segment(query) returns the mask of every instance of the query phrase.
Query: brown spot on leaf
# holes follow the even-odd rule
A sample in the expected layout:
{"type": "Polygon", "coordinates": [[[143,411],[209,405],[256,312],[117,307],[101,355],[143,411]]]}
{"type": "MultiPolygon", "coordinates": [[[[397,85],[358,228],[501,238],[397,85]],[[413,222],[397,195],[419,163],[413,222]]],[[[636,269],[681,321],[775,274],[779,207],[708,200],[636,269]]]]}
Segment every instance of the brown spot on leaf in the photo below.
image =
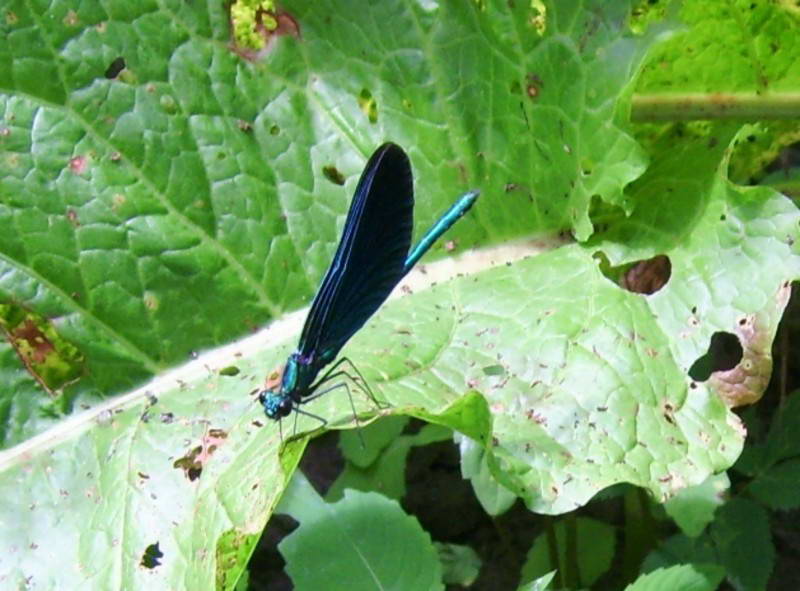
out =
{"type": "Polygon", "coordinates": [[[770,379],[772,368],[771,346],[774,330],[769,330],[759,321],[757,316],[753,314],[740,319],[734,329],[742,348],[741,360],[735,367],[722,371],[714,371],[709,380],[709,384],[730,408],[756,403],[760,399],[770,379]]]}
{"type": "Polygon", "coordinates": [[[532,421],[539,425],[546,425],[547,421],[547,418],[531,409],[530,409],[525,412],[527,418],[532,421]]]}
{"type": "Polygon", "coordinates": [[[673,425],[677,424],[674,417],[674,408],[671,403],[665,402],[662,407],[662,415],[667,422],[673,425]]]}
{"type": "Polygon", "coordinates": [[[55,397],[59,394],[59,389],[79,379],[83,370],[83,359],[78,349],[59,335],[48,318],[41,317],[19,306],[9,302],[4,308],[0,308],[0,332],[15,351],[28,372],[50,396],[55,397]]]}
{"type": "Polygon", "coordinates": [[[285,366],[282,366],[269,373],[265,379],[264,389],[269,390],[276,390],[280,386],[282,379],[283,373],[285,366]]]}
{"type": "Polygon", "coordinates": [[[526,77],[526,94],[530,99],[535,100],[539,95],[543,86],[543,82],[539,76],[530,72],[526,77]]]}
{"type": "Polygon", "coordinates": [[[772,370],[771,348],[778,322],[789,300],[791,293],[791,284],[785,280],[779,286],[774,295],[772,302],[757,312],[740,317],[736,322],[733,329],[742,347],[742,359],[736,366],[726,371],[712,373],[709,384],[730,408],[755,403],[760,399],[768,384],[772,370]]]}
{"type": "Polygon", "coordinates": [[[69,164],[70,170],[74,173],[79,175],[85,172],[87,164],[87,158],[84,156],[77,156],[70,159],[69,164]]]}
{"type": "Polygon", "coordinates": [[[72,10],[69,10],[63,20],[64,25],[69,26],[77,26],[80,21],[78,17],[76,12],[72,10]]]}
{"type": "MultiPolygon", "coordinates": [[[[261,38],[263,44],[259,47],[253,47],[237,44],[235,31],[233,35],[234,39],[230,47],[234,53],[249,61],[255,61],[265,56],[274,47],[274,40],[282,36],[300,37],[300,26],[297,20],[289,13],[283,10],[273,11],[264,10],[260,8],[256,10],[254,29],[256,36],[261,38]]],[[[231,29],[235,29],[235,24],[231,20],[231,29]]]]}
{"type": "Polygon", "coordinates": [[[32,320],[27,319],[18,327],[11,332],[11,336],[19,345],[23,343],[27,344],[23,353],[32,363],[44,363],[48,355],[52,354],[55,350],[53,346],[42,331],[34,324],[32,320]]]}
{"type": "Polygon", "coordinates": [[[66,215],[67,219],[73,227],[77,228],[80,227],[80,223],[78,219],[78,213],[73,209],[68,209],[66,215]]]}

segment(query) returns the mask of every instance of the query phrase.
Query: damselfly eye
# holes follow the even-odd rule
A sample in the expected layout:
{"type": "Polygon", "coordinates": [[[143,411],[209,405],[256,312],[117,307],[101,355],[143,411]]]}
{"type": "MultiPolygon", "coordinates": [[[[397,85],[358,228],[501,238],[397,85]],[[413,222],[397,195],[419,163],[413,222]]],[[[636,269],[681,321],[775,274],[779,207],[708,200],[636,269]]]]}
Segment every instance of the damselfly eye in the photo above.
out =
{"type": "Polygon", "coordinates": [[[294,410],[294,403],[292,399],[270,390],[264,390],[259,395],[259,401],[263,407],[266,415],[271,419],[276,420],[287,416],[294,410]]]}
{"type": "Polygon", "coordinates": [[[292,412],[293,408],[293,403],[290,398],[286,398],[280,402],[278,406],[277,413],[278,417],[286,417],[292,412]]]}

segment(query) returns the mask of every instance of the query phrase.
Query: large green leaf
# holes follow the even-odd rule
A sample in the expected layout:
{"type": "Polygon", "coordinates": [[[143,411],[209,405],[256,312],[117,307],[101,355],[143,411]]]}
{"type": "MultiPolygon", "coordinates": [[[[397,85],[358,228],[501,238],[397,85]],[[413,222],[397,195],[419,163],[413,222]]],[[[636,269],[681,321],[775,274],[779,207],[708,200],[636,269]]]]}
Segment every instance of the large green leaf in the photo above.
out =
{"type": "MultiPolygon", "coordinates": [[[[0,112],[4,112],[0,223],[10,231],[0,233],[0,300],[29,312],[40,326],[54,325],[59,337],[82,352],[64,396],[79,403],[121,391],[185,359],[191,352],[232,339],[307,301],[331,259],[341,221],[364,160],[378,144],[389,138],[409,150],[417,180],[417,219],[428,223],[462,190],[479,185],[485,195],[472,224],[463,223],[451,233],[466,247],[481,237],[503,238],[573,227],[582,238],[589,235],[588,204],[592,194],[621,204],[623,187],[643,170],[642,155],[631,137],[613,124],[617,101],[649,41],[621,35],[625,5],[593,12],[576,3],[561,4],[547,13],[548,31],[542,39],[532,22],[537,13],[522,2],[512,9],[503,2],[482,12],[477,5],[374,3],[359,12],[339,3],[295,2],[289,8],[301,32],[273,41],[267,53],[251,64],[230,48],[223,5],[210,5],[211,12],[179,2],[162,5],[139,3],[111,15],[99,4],[83,3],[80,10],[10,2],[2,28],[8,40],[0,50],[0,112]],[[110,80],[109,67],[121,56],[127,68],[110,80]],[[377,115],[361,111],[367,94],[377,115]]],[[[49,402],[34,382],[24,382],[7,391],[6,439],[35,413],[16,410],[27,399],[49,402]]]]}
{"type": "MultiPolygon", "coordinates": [[[[544,18],[526,2],[481,3],[395,3],[293,2],[288,6],[300,36],[280,37],[251,62],[232,49],[223,5],[168,2],[118,5],[7,3],[0,27],[8,42],[0,45],[0,228],[0,299],[6,319],[23,318],[1,354],[4,439],[8,444],[41,433],[0,455],[4,580],[64,588],[231,588],[307,442],[302,436],[282,447],[279,432],[247,395],[289,354],[304,316],[286,313],[308,301],[328,264],[359,172],[372,149],[389,138],[408,149],[416,175],[418,226],[427,226],[462,190],[478,186],[484,193],[473,211],[450,232],[457,249],[571,229],[581,241],[592,235],[591,198],[610,210],[596,238],[502,266],[506,250],[495,250],[451,264],[463,276],[388,304],[345,349],[393,412],[429,418],[481,440],[489,473],[538,511],[556,513],[574,508],[611,483],[630,481],[664,497],[732,464],[744,437],[737,419],[721,401],[719,378],[696,384],[686,373],[719,330],[740,335],[755,384],[742,388],[757,395],[789,280],[798,276],[796,208],[770,191],[743,190],[727,184],[725,152],[736,130],[715,129],[695,137],[668,137],[651,151],[654,164],[627,194],[622,191],[646,169],[644,152],[623,125],[631,84],[656,34],[634,37],[624,27],[629,5],[586,0],[549,4],[544,18]],[[672,275],[665,288],[649,297],[622,290],[599,270],[600,253],[615,266],[662,253],[672,260],[672,275]],[[57,387],[41,381],[37,368],[19,363],[23,335],[54,335],[36,351],[73,368],[57,387]],[[230,341],[273,319],[270,329],[166,373],[197,350],[230,341]],[[147,385],[54,425],[57,414],[126,390],[156,375],[147,385]],[[127,68],[112,80],[104,75],[118,56],[127,68]]],[[[349,402],[343,393],[322,397],[308,407],[334,427],[353,426],[349,402]]],[[[353,400],[364,418],[376,409],[356,391],[353,400]]],[[[302,416],[296,430],[303,434],[320,424],[302,416]]],[[[516,254],[536,253],[536,244],[517,242],[516,254]]],[[[282,425],[285,437],[295,432],[291,419],[282,425]]]]}

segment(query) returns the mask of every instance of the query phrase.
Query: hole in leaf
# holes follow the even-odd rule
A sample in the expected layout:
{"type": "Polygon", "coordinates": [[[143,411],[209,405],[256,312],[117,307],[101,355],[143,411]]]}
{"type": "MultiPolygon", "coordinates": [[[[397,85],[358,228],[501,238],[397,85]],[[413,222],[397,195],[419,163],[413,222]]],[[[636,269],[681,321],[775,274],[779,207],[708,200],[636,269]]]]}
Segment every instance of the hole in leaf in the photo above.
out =
{"type": "Polygon", "coordinates": [[[623,273],[620,284],[623,288],[635,293],[650,295],[658,291],[664,287],[669,280],[671,273],[671,260],[665,255],[656,255],[654,258],[636,262],[623,273]]]}
{"type": "Polygon", "coordinates": [[[603,251],[597,251],[592,255],[598,262],[601,273],[608,279],[623,288],[634,293],[650,295],[662,289],[671,276],[671,260],[665,255],[657,255],[650,259],[613,267],[603,251]]]}
{"type": "Polygon", "coordinates": [[[107,79],[115,79],[126,66],[126,63],[124,58],[120,56],[113,60],[107,68],[104,74],[107,79]]]}
{"type": "Polygon", "coordinates": [[[345,176],[333,165],[323,166],[323,174],[327,180],[339,186],[344,185],[345,181],[345,176]]]}
{"type": "Polygon", "coordinates": [[[174,468],[183,470],[185,475],[190,481],[194,481],[198,479],[202,473],[202,464],[198,459],[203,450],[202,451],[202,446],[197,446],[184,456],[176,460],[173,464],[174,468]]]}
{"type": "Polygon", "coordinates": [[[368,119],[370,123],[374,124],[377,122],[378,112],[377,103],[368,89],[363,88],[358,97],[358,103],[360,108],[368,119]]]}
{"type": "Polygon", "coordinates": [[[706,381],[715,371],[727,371],[736,367],[743,357],[743,348],[737,336],[728,332],[717,332],[712,335],[708,351],[702,356],[696,360],[689,370],[689,376],[696,381],[706,381]]]}
{"type": "Polygon", "coordinates": [[[210,458],[225,442],[228,436],[225,430],[211,428],[203,438],[201,444],[196,446],[172,464],[174,468],[183,470],[186,477],[191,481],[195,481],[201,476],[204,465],[210,458]]]}
{"type": "Polygon", "coordinates": [[[160,560],[164,556],[159,547],[159,542],[147,546],[141,560],[141,566],[149,569],[153,569],[161,564],[160,560]]]}

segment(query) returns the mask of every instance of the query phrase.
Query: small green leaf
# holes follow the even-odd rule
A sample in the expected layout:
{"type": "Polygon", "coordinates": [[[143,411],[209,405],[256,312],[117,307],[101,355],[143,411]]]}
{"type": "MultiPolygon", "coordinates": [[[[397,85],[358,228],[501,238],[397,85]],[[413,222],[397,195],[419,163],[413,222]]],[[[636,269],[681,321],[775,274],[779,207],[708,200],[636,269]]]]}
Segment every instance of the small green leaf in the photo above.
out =
{"type": "Polygon", "coordinates": [[[771,425],[766,442],[765,460],[771,464],[783,459],[800,455],[800,390],[789,395],[779,408],[778,412],[771,425]]]}
{"type": "Polygon", "coordinates": [[[646,557],[641,568],[641,572],[648,572],[658,569],[688,563],[721,564],[718,552],[710,535],[705,534],[695,538],[691,538],[683,534],[677,534],[664,541],[646,557]]]}
{"type": "Polygon", "coordinates": [[[709,477],[706,481],[698,485],[686,488],[678,492],[676,496],[667,501],[664,506],[667,514],[671,516],[686,535],[692,537],[700,535],[707,525],[713,521],[715,511],[724,503],[724,495],[730,485],[730,481],[726,473],[709,477]]]}
{"type": "Polygon", "coordinates": [[[395,589],[442,590],[442,568],[436,550],[427,534],[413,517],[406,515],[397,503],[378,494],[346,490],[342,500],[323,507],[301,519],[300,526],[279,544],[279,548],[287,563],[286,570],[298,591],[335,588],[360,589],[391,588],[395,589]]]}
{"type": "Polygon", "coordinates": [[[775,558],[775,550],[770,529],[769,516],[764,508],[752,501],[742,498],[734,498],[719,509],[711,529],[711,535],[718,548],[721,562],[725,568],[727,576],[736,587],[744,589],[764,589],[774,566],[775,558]]]}
{"type": "Polygon", "coordinates": [[[456,585],[464,587],[469,587],[475,580],[479,574],[482,562],[479,556],[471,547],[455,544],[434,543],[442,563],[443,573],[443,582],[448,585],[456,585]]]}
{"type": "Polygon", "coordinates": [[[521,585],[517,591],[544,591],[551,588],[550,585],[556,575],[556,571],[554,570],[532,581],[521,585]]]}
{"type": "Polygon", "coordinates": [[[317,492],[311,483],[299,469],[293,475],[280,502],[275,509],[275,513],[286,514],[298,521],[312,521],[325,515],[327,510],[325,501],[317,492]]]}
{"type": "Polygon", "coordinates": [[[347,461],[360,468],[365,468],[371,465],[387,446],[399,437],[409,420],[406,416],[389,416],[373,422],[362,428],[360,432],[350,430],[341,432],[339,436],[339,447],[347,461]]]}
{"type": "Polygon", "coordinates": [[[800,459],[793,459],[782,462],[767,469],[757,475],[747,488],[751,495],[773,510],[789,510],[800,506],[800,459]]]}
{"type": "Polygon", "coordinates": [[[690,564],[685,564],[666,568],[662,568],[640,576],[636,581],[626,587],[624,591],[661,591],[665,590],[676,591],[715,591],[726,574],[724,569],[716,565],[690,564]]]}
{"type": "Polygon", "coordinates": [[[496,516],[500,515],[509,509],[518,497],[502,485],[492,473],[488,459],[491,452],[486,448],[468,437],[457,435],[461,456],[461,467],[462,477],[470,479],[474,491],[482,507],[489,515],[496,516]]]}

